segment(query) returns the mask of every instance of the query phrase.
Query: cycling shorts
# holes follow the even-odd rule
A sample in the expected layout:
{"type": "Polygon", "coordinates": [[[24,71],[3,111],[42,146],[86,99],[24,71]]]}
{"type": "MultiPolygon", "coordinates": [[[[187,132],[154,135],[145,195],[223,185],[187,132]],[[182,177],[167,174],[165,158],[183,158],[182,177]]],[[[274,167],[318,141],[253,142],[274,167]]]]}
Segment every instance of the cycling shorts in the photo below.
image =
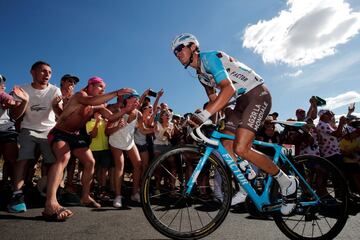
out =
{"type": "Polygon", "coordinates": [[[250,91],[243,95],[240,95],[236,100],[236,104],[234,108],[230,114],[226,116],[225,123],[225,130],[235,133],[238,128],[244,128],[256,133],[262,125],[265,119],[268,115],[271,109],[272,101],[271,95],[267,88],[263,84],[254,88],[250,91]]]}

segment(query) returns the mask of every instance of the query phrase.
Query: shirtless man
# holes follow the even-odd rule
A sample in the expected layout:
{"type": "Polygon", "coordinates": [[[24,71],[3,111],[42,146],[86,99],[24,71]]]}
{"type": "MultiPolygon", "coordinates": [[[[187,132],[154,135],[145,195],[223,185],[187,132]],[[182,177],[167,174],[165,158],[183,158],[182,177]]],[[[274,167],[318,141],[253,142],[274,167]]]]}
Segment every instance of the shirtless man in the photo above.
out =
{"type": "Polygon", "coordinates": [[[56,196],[56,192],[61,181],[64,169],[68,162],[72,152],[84,166],[82,178],[82,189],[81,203],[85,206],[93,207],[97,208],[102,207],[94,199],[90,197],[90,187],[94,170],[95,161],[92,154],[83,138],[79,133],[79,130],[84,127],[87,121],[89,121],[94,112],[99,112],[102,116],[110,121],[120,118],[125,114],[123,111],[113,114],[104,107],[104,103],[113,98],[119,96],[132,93],[133,89],[125,88],[110,93],[104,94],[105,84],[101,78],[97,77],[93,77],[88,80],[87,87],[72,96],[60,116],[56,125],[50,132],[48,136],[56,161],[49,169],[47,185],[47,197],[44,210],[42,214],[47,220],[63,221],[72,216],[73,214],[70,210],[63,208],[58,202],[56,196]]]}

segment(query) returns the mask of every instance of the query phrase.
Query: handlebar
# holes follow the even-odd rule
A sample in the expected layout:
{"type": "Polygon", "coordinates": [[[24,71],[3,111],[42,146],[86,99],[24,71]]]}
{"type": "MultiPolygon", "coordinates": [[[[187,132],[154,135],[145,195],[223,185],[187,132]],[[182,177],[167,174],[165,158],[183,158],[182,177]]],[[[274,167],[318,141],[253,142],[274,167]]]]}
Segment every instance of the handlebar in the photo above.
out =
{"type": "Polygon", "coordinates": [[[208,126],[213,125],[212,121],[210,120],[208,120],[193,130],[190,134],[190,135],[195,141],[200,142],[204,142],[210,145],[217,146],[219,145],[218,141],[207,138],[202,132],[201,128],[204,126],[208,126]]]}

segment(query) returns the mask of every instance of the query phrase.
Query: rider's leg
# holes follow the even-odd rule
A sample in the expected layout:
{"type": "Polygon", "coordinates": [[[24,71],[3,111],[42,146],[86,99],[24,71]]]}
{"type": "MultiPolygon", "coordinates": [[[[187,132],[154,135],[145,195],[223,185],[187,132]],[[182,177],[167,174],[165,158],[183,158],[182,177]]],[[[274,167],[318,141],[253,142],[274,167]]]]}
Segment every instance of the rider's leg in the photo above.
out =
{"type": "MultiPolygon", "coordinates": [[[[283,196],[288,196],[296,194],[297,184],[296,179],[292,177],[290,178],[280,169],[264,154],[252,149],[252,143],[255,137],[255,133],[254,132],[244,128],[238,128],[236,132],[236,137],[234,145],[234,150],[237,155],[244,159],[248,160],[261,169],[266,172],[273,176],[278,182],[283,196]]],[[[296,206],[294,201],[289,201],[285,198],[283,206],[281,210],[284,215],[290,214],[295,207],[296,206]]],[[[290,198],[293,199],[293,196],[290,198]]]]}
{"type": "MultiPolygon", "coordinates": [[[[247,194],[241,186],[235,181],[235,190],[236,194],[234,195],[232,199],[231,206],[233,206],[240,203],[245,202],[245,201],[247,194]]],[[[234,152],[234,142],[233,140],[223,139],[222,142],[223,145],[232,158],[236,163],[237,159],[237,158],[234,152]]],[[[230,135],[235,135],[234,132],[226,129],[225,129],[221,131],[223,132],[222,133],[230,135]]]]}
{"type": "Polygon", "coordinates": [[[239,128],[236,132],[236,138],[233,147],[236,154],[242,158],[247,160],[251,162],[258,167],[264,171],[272,175],[276,175],[279,171],[279,168],[264,154],[252,148],[252,143],[255,137],[255,133],[247,129],[243,128],[239,128]]]}

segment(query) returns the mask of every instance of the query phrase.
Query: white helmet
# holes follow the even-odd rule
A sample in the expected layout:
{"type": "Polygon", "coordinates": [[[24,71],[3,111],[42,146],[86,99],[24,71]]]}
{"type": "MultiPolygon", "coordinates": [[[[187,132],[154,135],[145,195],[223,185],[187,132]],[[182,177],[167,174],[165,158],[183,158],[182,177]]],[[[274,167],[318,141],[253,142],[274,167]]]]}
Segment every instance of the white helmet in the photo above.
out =
{"type": "Polygon", "coordinates": [[[199,43],[195,36],[189,33],[183,33],[177,36],[176,36],[171,45],[172,50],[173,52],[176,48],[177,47],[182,44],[185,46],[186,46],[190,43],[194,43],[197,47],[199,47],[199,43]]]}

